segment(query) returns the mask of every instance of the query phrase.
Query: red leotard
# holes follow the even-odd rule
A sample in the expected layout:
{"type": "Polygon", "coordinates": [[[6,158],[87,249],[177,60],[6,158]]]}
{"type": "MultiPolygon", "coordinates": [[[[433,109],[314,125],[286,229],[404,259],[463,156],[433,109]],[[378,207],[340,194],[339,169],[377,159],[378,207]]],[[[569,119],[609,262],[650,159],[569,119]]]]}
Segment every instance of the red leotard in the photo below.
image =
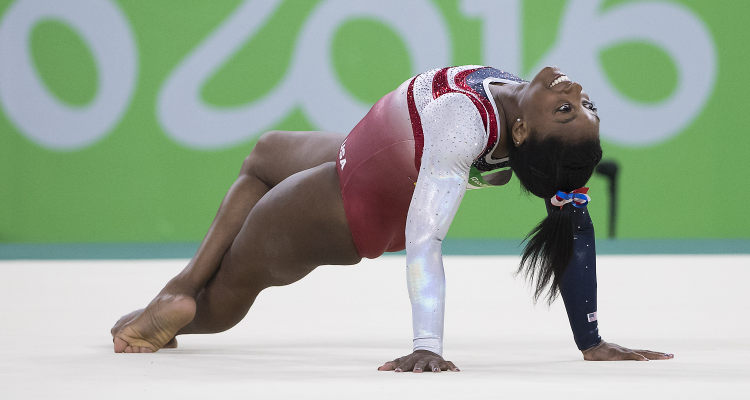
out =
{"type": "Polygon", "coordinates": [[[405,232],[406,217],[417,177],[418,171],[414,163],[415,146],[408,113],[405,107],[405,97],[399,98],[400,87],[379,100],[349,134],[342,144],[337,164],[345,210],[350,229],[360,256],[374,259],[385,252],[399,251],[405,248],[405,232]]]}
{"type": "MultiPolygon", "coordinates": [[[[464,103],[468,97],[471,106],[459,108],[461,113],[477,115],[483,127],[477,128],[484,142],[471,167],[476,174],[507,166],[507,159],[492,159],[491,154],[499,142],[500,133],[498,115],[487,89],[488,82],[519,83],[521,78],[492,68],[479,66],[461,66],[433,70],[413,77],[379,100],[349,134],[342,144],[337,163],[345,212],[357,248],[361,257],[376,258],[385,252],[398,251],[405,249],[405,232],[407,216],[421,165],[426,133],[423,129],[422,111],[432,102],[444,96],[454,105],[457,93],[464,103]]],[[[480,187],[469,181],[468,188],[480,187]]]]}

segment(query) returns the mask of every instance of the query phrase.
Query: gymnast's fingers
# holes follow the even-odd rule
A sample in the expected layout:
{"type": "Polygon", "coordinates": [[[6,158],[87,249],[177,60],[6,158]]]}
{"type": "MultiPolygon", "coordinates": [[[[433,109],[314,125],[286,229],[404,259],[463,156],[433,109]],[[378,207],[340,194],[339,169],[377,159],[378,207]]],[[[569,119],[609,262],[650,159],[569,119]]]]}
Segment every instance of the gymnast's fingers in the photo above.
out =
{"type": "Polygon", "coordinates": [[[378,368],[379,371],[391,371],[395,369],[397,364],[395,361],[388,361],[378,368]]]}
{"type": "Polygon", "coordinates": [[[418,360],[417,360],[413,368],[413,372],[418,373],[422,373],[424,368],[427,364],[428,360],[423,358],[418,360]]]}
{"type": "Polygon", "coordinates": [[[415,363],[415,357],[405,357],[403,361],[399,364],[395,370],[395,372],[412,371],[415,363]]]}
{"type": "Polygon", "coordinates": [[[635,352],[651,360],[663,360],[670,359],[674,358],[674,354],[668,353],[657,352],[648,350],[632,350],[635,352]]]}
{"type": "Polygon", "coordinates": [[[441,371],[440,362],[437,361],[439,360],[431,360],[429,363],[429,367],[432,371],[433,372],[439,372],[441,371]]]}
{"type": "Polygon", "coordinates": [[[606,353],[596,357],[595,360],[602,361],[614,361],[627,360],[644,361],[648,361],[647,358],[629,349],[618,346],[619,347],[610,347],[606,349],[606,353]]]}
{"type": "Polygon", "coordinates": [[[456,372],[458,372],[461,370],[457,367],[456,367],[454,363],[450,361],[443,361],[445,362],[441,363],[441,369],[444,370],[448,370],[456,372]]]}
{"type": "Polygon", "coordinates": [[[386,362],[381,366],[377,370],[384,371],[391,371],[395,369],[404,357],[400,357],[390,361],[386,362]]]}
{"type": "Polygon", "coordinates": [[[622,359],[629,360],[644,361],[648,361],[650,360],[646,357],[634,351],[630,351],[628,352],[623,352],[624,354],[624,358],[622,359]]]}

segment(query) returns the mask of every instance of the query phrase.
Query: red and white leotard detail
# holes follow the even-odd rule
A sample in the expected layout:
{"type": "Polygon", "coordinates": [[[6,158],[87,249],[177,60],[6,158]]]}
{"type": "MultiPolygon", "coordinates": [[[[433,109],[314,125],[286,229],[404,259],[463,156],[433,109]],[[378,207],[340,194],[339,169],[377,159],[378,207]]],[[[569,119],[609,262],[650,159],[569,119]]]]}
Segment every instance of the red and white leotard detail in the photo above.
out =
{"type": "MultiPolygon", "coordinates": [[[[495,103],[492,99],[489,89],[490,83],[516,84],[524,81],[515,75],[489,67],[475,66],[460,66],[432,70],[416,76],[409,80],[406,95],[410,118],[415,141],[415,160],[418,169],[421,162],[424,142],[424,129],[421,115],[429,104],[447,94],[457,94],[465,96],[473,105],[482,121],[483,129],[486,134],[486,144],[481,155],[478,155],[472,164],[478,170],[483,172],[508,166],[508,158],[494,159],[491,155],[499,143],[500,133],[500,117],[495,103]]],[[[466,111],[473,114],[473,110],[470,106],[466,111]]]]}
{"type": "Polygon", "coordinates": [[[469,176],[472,169],[486,171],[507,166],[507,159],[494,159],[490,156],[500,141],[501,126],[497,108],[488,88],[492,82],[515,84],[523,81],[516,76],[491,68],[475,66],[463,66],[429,71],[415,77],[409,82],[406,94],[415,141],[416,160],[420,161],[418,179],[409,208],[406,225],[407,280],[412,308],[414,335],[414,350],[425,349],[441,355],[442,347],[445,284],[443,270],[441,245],[467,188],[472,186],[469,176]]]}
{"type": "Polygon", "coordinates": [[[396,251],[407,248],[407,281],[412,307],[415,350],[423,349],[442,354],[444,296],[444,280],[441,245],[467,188],[483,187],[479,173],[508,166],[507,159],[493,159],[491,155],[504,133],[498,112],[489,90],[490,83],[516,84],[524,81],[517,77],[493,68],[478,66],[462,66],[432,70],[413,77],[378,101],[352,131],[342,145],[337,164],[345,210],[355,244],[361,256],[374,258],[386,251],[396,251]]]}

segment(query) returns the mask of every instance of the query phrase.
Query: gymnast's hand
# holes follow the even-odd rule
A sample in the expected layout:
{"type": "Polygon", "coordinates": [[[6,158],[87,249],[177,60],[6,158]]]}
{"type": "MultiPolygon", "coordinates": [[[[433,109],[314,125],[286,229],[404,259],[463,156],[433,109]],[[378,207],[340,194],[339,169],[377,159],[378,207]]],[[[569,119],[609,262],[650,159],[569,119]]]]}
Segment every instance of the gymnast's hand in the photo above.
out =
{"type": "Polygon", "coordinates": [[[661,360],[672,359],[675,355],[666,353],[658,352],[647,350],[632,350],[613,343],[608,343],[602,340],[600,344],[587,350],[582,351],[585,360],[590,361],[605,361],[628,360],[644,361],[655,360],[661,360]]]}
{"type": "Polygon", "coordinates": [[[426,367],[428,371],[437,372],[449,370],[452,371],[461,371],[450,361],[446,361],[440,356],[432,352],[425,350],[415,350],[412,354],[398,358],[392,361],[388,361],[378,368],[379,371],[393,371],[397,372],[410,371],[417,373],[422,373],[426,367]]]}

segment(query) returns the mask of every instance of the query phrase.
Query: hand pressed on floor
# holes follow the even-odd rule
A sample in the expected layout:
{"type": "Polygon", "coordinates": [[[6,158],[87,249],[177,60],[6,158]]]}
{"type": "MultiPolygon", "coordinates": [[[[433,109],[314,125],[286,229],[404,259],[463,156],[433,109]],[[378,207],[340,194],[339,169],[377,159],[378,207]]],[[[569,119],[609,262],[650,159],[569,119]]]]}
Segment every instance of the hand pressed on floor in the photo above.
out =
{"type": "Polygon", "coordinates": [[[392,361],[388,361],[378,368],[379,371],[393,371],[397,372],[412,371],[419,374],[425,370],[435,372],[450,370],[451,371],[461,371],[450,361],[446,361],[440,356],[432,352],[425,350],[415,350],[412,354],[400,357],[392,361]]]}
{"type": "Polygon", "coordinates": [[[590,361],[607,361],[630,360],[643,361],[672,359],[675,355],[666,353],[647,350],[634,350],[617,345],[613,343],[608,343],[602,340],[600,344],[589,349],[582,351],[585,360],[590,361]]]}

